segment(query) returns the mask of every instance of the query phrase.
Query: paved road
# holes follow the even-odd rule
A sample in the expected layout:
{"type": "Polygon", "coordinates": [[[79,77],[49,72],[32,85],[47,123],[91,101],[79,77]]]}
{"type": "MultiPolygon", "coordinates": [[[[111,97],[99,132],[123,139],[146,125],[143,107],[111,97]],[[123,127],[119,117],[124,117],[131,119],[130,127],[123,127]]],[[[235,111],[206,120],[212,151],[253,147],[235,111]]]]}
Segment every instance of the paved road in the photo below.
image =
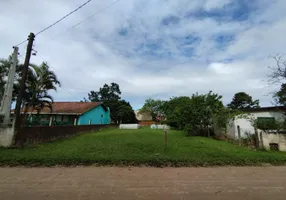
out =
{"type": "Polygon", "coordinates": [[[71,200],[76,199],[120,199],[124,200],[147,199],[163,200],[176,199],[218,199],[237,200],[248,199],[271,200],[286,199],[286,167],[232,167],[210,168],[147,168],[149,167],[135,168],[99,167],[79,167],[75,168],[0,168],[0,199],[6,200],[41,199],[49,199],[53,200],[62,199],[67,199],[71,200]]]}

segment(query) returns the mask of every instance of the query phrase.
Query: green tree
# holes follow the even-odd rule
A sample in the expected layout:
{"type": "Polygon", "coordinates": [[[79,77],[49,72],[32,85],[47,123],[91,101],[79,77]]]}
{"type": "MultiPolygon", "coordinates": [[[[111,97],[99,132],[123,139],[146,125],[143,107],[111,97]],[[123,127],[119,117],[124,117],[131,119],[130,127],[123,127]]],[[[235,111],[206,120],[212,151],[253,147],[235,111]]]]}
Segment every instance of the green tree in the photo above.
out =
{"type": "Polygon", "coordinates": [[[2,97],[4,93],[6,81],[5,82],[5,77],[7,77],[9,72],[10,65],[12,57],[10,55],[8,59],[0,59],[0,97],[2,97]]]}
{"type": "Polygon", "coordinates": [[[163,111],[166,116],[166,123],[173,127],[180,129],[184,129],[185,123],[184,124],[182,117],[181,119],[182,113],[183,111],[184,113],[183,107],[184,105],[188,105],[190,102],[190,98],[186,96],[183,96],[179,97],[173,97],[162,106],[163,111]]]}
{"type": "Polygon", "coordinates": [[[240,109],[255,108],[259,108],[259,100],[255,100],[253,101],[251,96],[244,92],[239,92],[235,94],[230,104],[227,105],[228,108],[233,109],[240,109]]]}
{"type": "Polygon", "coordinates": [[[136,117],[134,111],[131,106],[130,103],[124,100],[119,100],[115,109],[116,114],[115,119],[118,123],[133,123],[137,122],[136,117]]]}
{"type": "Polygon", "coordinates": [[[47,93],[52,90],[56,91],[57,90],[57,86],[60,86],[60,83],[55,73],[49,69],[49,67],[47,63],[43,62],[42,64],[38,66],[34,64],[31,64],[29,69],[28,74],[26,85],[26,92],[24,98],[24,104],[26,108],[31,108],[36,110],[39,112],[45,107],[49,107],[52,111],[52,104],[53,100],[52,96],[47,93]]]}
{"type": "Polygon", "coordinates": [[[154,100],[156,99],[147,98],[149,99],[146,99],[144,104],[142,108],[141,108],[139,112],[142,113],[147,113],[151,115],[153,120],[155,121],[162,120],[160,119],[164,118],[164,113],[163,109],[165,101],[159,100],[160,99],[154,100]]]}
{"type": "Polygon", "coordinates": [[[226,126],[226,119],[222,118],[218,119],[218,115],[219,116],[225,112],[225,108],[221,100],[223,97],[210,91],[208,94],[200,95],[192,95],[192,97],[177,97],[173,98],[168,102],[166,103],[165,107],[165,111],[168,124],[177,128],[182,129],[187,131],[189,135],[211,135],[214,131],[214,124],[226,126]],[[224,122],[221,121],[224,120],[224,122]]]}
{"type": "MultiPolygon", "coordinates": [[[[27,77],[25,94],[23,97],[23,103],[26,107],[26,109],[31,108],[37,110],[39,113],[45,106],[51,107],[51,103],[53,102],[53,98],[47,93],[52,90],[56,90],[56,87],[61,85],[55,73],[49,69],[49,67],[47,63],[44,62],[40,65],[31,64],[28,71],[27,77]]],[[[0,80],[0,92],[2,97],[4,92],[4,87],[6,83],[5,80],[9,72],[11,56],[7,59],[0,60],[0,69],[1,73],[0,80]]],[[[20,80],[22,75],[21,73],[22,71],[23,65],[18,63],[17,65],[14,85],[13,96],[13,101],[17,98],[20,86],[19,85],[20,80]]]]}
{"type": "Polygon", "coordinates": [[[121,100],[121,93],[119,85],[116,83],[111,83],[110,85],[106,84],[102,85],[104,86],[99,89],[99,91],[90,91],[90,93],[88,93],[88,100],[84,98],[84,102],[88,101],[95,102],[103,102],[105,106],[109,107],[110,108],[110,112],[111,118],[114,122],[119,123],[132,123],[136,122],[136,119],[135,114],[129,102],[124,101],[126,100],[121,100]]]}
{"type": "Polygon", "coordinates": [[[283,83],[280,88],[280,90],[275,93],[274,96],[274,101],[275,99],[276,104],[284,106],[286,106],[286,84],[284,83],[283,83]]]}
{"type": "Polygon", "coordinates": [[[104,86],[97,91],[90,91],[90,93],[88,94],[88,98],[91,102],[95,102],[102,101],[100,102],[109,101],[117,101],[121,99],[121,96],[120,98],[121,93],[119,85],[116,83],[111,83],[111,85],[104,84],[104,86]]]}

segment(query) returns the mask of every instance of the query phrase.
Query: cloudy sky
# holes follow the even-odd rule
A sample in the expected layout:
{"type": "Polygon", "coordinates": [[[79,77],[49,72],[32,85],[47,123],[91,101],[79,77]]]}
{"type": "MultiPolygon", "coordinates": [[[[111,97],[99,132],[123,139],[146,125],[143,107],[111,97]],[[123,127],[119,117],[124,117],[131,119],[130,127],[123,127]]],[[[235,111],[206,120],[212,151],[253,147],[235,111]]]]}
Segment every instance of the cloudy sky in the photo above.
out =
{"type": "MultiPolygon", "coordinates": [[[[284,54],[286,45],[286,0],[120,0],[102,11],[108,5],[117,0],[93,0],[86,6],[49,30],[37,36],[33,47],[39,54],[31,58],[31,62],[39,64],[43,61],[47,61],[58,76],[63,86],[57,93],[53,93],[55,100],[66,101],[78,101],[86,97],[89,90],[96,90],[105,83],[115,82],[119,84],[122,91],[123,98],[131,102],[134,109],[140,108],[147,97],[166,99],[173,96],[184,95],[190,95],[194,93],[205,93],[211,90],[222,95],[224,103],[228,103],[235,92],[244,91],[252,95],[256,99],[260,99],[262,106],[271,105],[271,92],[280,86],[273,85],[269,86],[265,81],[266,77],[269,72],[268,66],[274,64],[269,55],[284,54]],[[79,22],[83,22],[75,27],[79,22]]],[[[51,0],[47,1],[31,0],[0,0],[0,57],[5,58],[12,52],[12,46],[17,44],[26,39],[30,31],[35,33],[49,25],[85,2],[87,0],[51,0]]],[[[26,44],[20,46],[21,60],[23,60],[26,44]]]]}

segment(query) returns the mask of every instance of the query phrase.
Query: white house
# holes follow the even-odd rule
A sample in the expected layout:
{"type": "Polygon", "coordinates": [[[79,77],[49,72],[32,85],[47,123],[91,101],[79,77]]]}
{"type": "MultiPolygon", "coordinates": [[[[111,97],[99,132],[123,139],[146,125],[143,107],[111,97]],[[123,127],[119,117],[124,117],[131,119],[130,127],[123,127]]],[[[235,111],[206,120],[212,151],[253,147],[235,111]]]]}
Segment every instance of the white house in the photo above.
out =
{"type": "MultiPolygon", "coordinates": [[[[283,121],[285,118],[286,108],[284,107],[263,107],[261,108],[256,108],[248,109],[244,110],[247,115],[248,113],[248,118],[243,118],[239,116],[237,116],[232,120],[229,122],[228,127],[228,135],[232,138],[236,139],[241,138],[245,138],[249,134],[251,135],[255,134],[255,130],[252,124],[253,119],[262,120],[272,120],[283,121]]],[[[278,147],[279,145],[279,150],[284,151],[286,151],[286,134],[270,133],[266,133],[261,130],[258,130],[260,137],[259,139],[261,144],[267,149],[269,149],[272,144],[277,144],[278,147]]]]}

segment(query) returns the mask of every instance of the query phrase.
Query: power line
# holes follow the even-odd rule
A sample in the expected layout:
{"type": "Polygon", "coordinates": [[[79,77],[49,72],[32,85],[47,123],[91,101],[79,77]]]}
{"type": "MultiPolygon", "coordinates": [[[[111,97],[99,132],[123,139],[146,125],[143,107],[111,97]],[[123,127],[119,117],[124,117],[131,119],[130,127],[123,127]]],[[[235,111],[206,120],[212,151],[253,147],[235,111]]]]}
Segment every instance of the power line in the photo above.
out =
{"type": "Polygon", "coordinates": [[[103,8],[91,15],[85,19],[74,25],[69,29],[72,29],[81,24],[87,20],[91,19],[93,17],[103,11],[107,9],[113,5],[119,2],[121,0],[117,0],[109,4],[103,8]]]}
{"type": "MultiPolygon", "coordinates": [[[[69,28],[68,28],[64,31],[69,31],[74,28],[78,26],[88,20],[97,15],[103,11],[104,11],[113,5],[119,2],[121,0],[117,0],[107,5],[101,9],[97,11],[83,20],[77,23],[69,28]]],[[[53,40],[58,37],[61,33],[58,34],[52,38],[50,39],[53,40]]]]}
{"type": "MultiPolygon", "coordinates": [[[[61,18],[45,28],[36,33],[35,36],[39,35],[40,34],[54,26],[63,20],[77,11],[92,1],[93,0],[90,0],[86,1],[86,2],[75,9],[61,18]]],[[[17,45],[15,46],[18,46],[26,42],[28,40],[24,40],[24,41],[20,43],[17,45]]]]}
{"type": "Polygon", "coordinates": [[[81,5],[77,8],[66,15],[49,26],[43,29],[34,35],[36,35],[36,36],[47,30],[52,27],[66,18],[80,9],[92,1],[93,0],[88,0],[88,1],[81,5]]]}

